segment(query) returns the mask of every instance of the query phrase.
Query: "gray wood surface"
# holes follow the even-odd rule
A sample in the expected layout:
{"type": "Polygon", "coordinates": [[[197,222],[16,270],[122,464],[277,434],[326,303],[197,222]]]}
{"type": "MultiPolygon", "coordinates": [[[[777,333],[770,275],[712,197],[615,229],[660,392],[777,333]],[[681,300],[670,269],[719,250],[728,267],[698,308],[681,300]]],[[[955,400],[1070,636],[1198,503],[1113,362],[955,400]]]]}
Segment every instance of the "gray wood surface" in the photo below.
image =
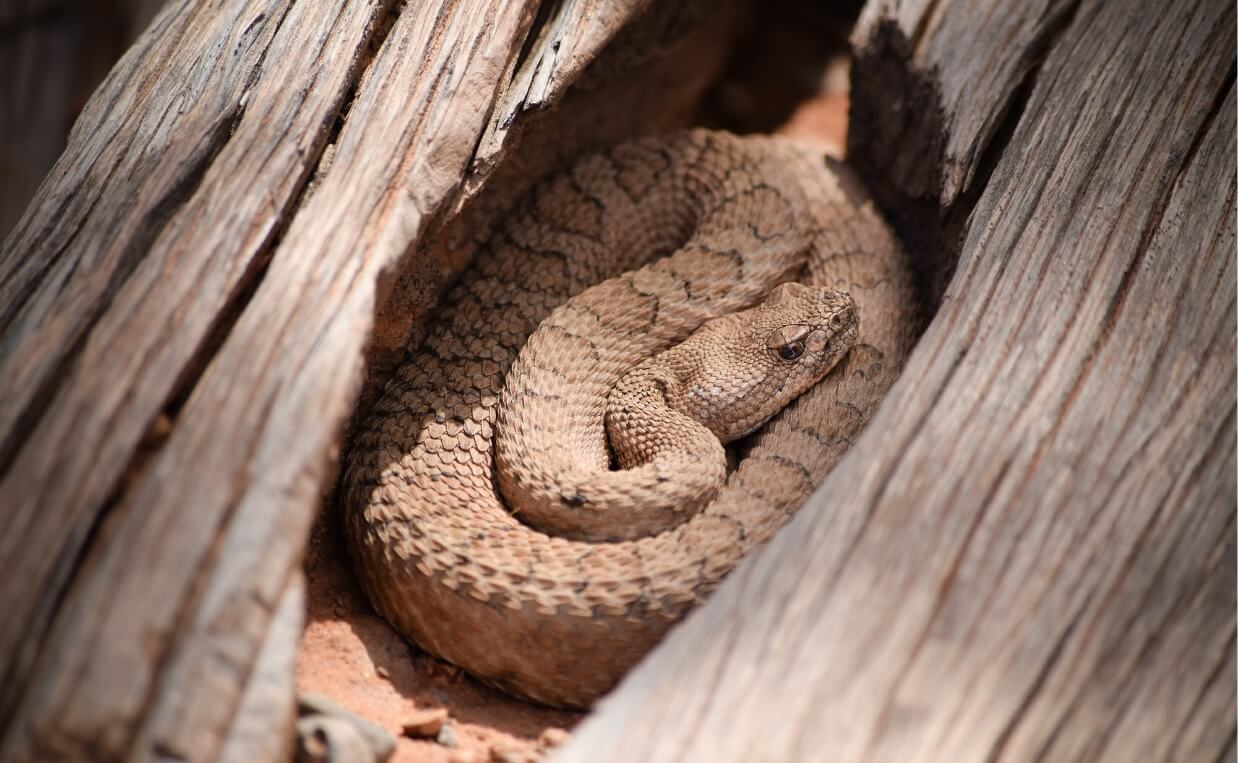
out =
{"type": "Polygon", "coordinates": [[[962,2],[874,3],[858,28],[853,115],[868,101],[920,106],[889,134],[850,133],[849,153],[889,198],[916,198],[933,208],[920,222],[948,223],[941,211],[973,195],[964,216],[956,270],[933,320],[902,376],[856,446],[795,519],[661,645],[581,727],[558,761],[806,760],[1221,760],[1233,757],[1235,728],[1235,10],[1226,0],[1171,3],[1153,13],[1135,0],[1083,0],[1050,8],[962,2]]]}
{"type": "MultiPolygon", "coordinates": [[[[918,251],[929,272],[951,272],[942,305],[903,377],[852,453],[786,532],[728,581],[582,728],[564,758],[634,760],[1093,758],[1210,760],[1234,752],[1235,588],[1234,7],[1220,0],[1186,0],[1150,15],[1135,0],[1033,2],[1019,7],[928,0],[870,5],[858,28],[852,156],[912,239],[952,245],[918,251]]],[[[118,64],[86,107],[60,160],[0,250],[0,560],[0,760],[239,759],[280,751],[290,706],[282,703],[301,593],[300,560],[309,525],[329,488],[346,421],[421,322],[491,214],[546,168],[573,152],[679,122],[716,65],[728,17],[708,3],[567,2],[552,4],[450,0],[426,3],[226,0],[172,4],[118,64]]]]}
{"type": "Polygon", "coordinates": [[[0,760],[212,759],[275,749],[244,716],[276,683],[289,605],[310,523],[330,491],[340,439],[359,396],[369,335],[408,333],[464,256],[428,250],[421,237],[485,195],[492,172],[526,184],[565,152],[673,123],[708,80],[721,53],[714,18],[700,3],[646,9],[647,3],[567,2],[535,15],[533,2],[293,3],[284,0],[226,0],[171,5],[112,71],[80,116],[66,150],[0,251],[0,495],[7,527],[0,537],[0,608],[0,760]],[[603,122],[599,109],[625,80],[629,95],[622,118],[603,122]],[[396,286],[409,303],[392,318],[377,309],[396,286]],[[583,65],[613,47],[617,56],[600,69],[583,65]],[[579,98],[563,98],[575,80],[590,80],[579,98]],[[512,81],[536,84],[525,93],[505,86],[512,81]],[[506,162],[515,144],[522,147],[519,164],[506,162]]]}

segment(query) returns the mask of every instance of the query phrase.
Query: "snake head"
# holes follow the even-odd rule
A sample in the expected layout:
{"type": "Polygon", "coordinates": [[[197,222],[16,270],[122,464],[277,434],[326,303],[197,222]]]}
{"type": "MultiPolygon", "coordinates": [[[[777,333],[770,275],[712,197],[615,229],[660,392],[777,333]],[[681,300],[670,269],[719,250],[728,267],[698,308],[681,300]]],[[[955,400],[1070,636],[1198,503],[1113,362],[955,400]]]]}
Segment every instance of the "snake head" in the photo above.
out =
{"type": "Polygon", "coordinates": [[[725,443],[749,434],[823,378],[857,342],[859,323],[854,302],[846,292],[788,282],[773,289],[762,304],[708,324],[686,344],[682,374],[687,382],[678,407],[713,431],[725,443]]]}
{"type": "Polygon", "coordinates": [[[783,363],[803,366],[811,373],[820,372],[816,379],[827,373],[855,343],[858,332],[858,320],[853,299],[845,292],[824,288],[815,288],[792,282],[777,286],[765,301],[747,313],[753,325],[753,337],[758,340],[763,337],[765,347],[783,363]]]}

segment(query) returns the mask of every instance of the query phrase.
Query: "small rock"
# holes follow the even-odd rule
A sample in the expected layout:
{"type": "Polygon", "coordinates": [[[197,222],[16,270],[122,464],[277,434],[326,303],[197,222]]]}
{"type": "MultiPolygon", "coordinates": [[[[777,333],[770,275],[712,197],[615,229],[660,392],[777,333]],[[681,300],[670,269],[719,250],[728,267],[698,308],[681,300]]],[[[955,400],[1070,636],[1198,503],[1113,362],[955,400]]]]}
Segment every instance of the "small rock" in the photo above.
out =
{"type": "Polygon", "coordinates": [[[436,736],[436,740],[441,746],[452,748],[459,746],[459,738],[454,724],[446,723],[440,730],[436,736]]]}
{"type": "Polygon", "coordinates": [[[435,738],[444,727],[448,717],[447,709],[443,708],[433,708],[415,711],[403,719],[401,724],[404,735],[415,738],[435,738]]]}
{"type": "Polygon", "coordinates": [[[376,756],[369,742],[356,726],[345,719],[323,715],[315,715],[299,719],[296,726],[297,745],[295,763],[374,763],[376,756]]]}
{"type": "Polygon", "coordinates": [[[389,679],[390,675],[389,671],[384,667],[379,666],[376,670],[377,675],[384,679],[389,679]]]}
{"type": "Polygon", "coordinates": [[[543,748],[547,749],[559,746],[563,744],[570,738],[570,734],[564,729],[556,727],[548,727],[542,731],[538,739],[538,745],[543,748]]]}
{"type": "Polygon", "coordinates": [[[490,753],[492,763],[541,763],[542,757],[539,753],[533,750],[520,747],[508,746],[499,746],[491,749],[490,753]]]}
{"type": "Polygon", "coordinates": [[[383,762],[389,759],[395,750],[395,739],[384,727],[350,711],[324,695],[308,692],[298,696],[299,714],[304,718],[311,718],[315,716],[323,716],[343,720],[353,725],[369,745],[373,752],[373,759],[383,762]]]}

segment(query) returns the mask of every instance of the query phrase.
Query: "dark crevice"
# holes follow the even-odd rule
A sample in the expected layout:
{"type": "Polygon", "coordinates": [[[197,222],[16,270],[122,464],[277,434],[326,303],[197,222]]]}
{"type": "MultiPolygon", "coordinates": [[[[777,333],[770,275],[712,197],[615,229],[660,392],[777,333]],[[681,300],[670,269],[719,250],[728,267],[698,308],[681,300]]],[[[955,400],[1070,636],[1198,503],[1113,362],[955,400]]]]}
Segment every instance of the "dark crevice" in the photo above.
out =
{"type": "Polygon", "coordinates": [[[998,165],[1024,116],[1029,102],[1039,80],[1044,62],[1049,52],[1074,20],[1080,1],[1076,0],[1067,6],[1041,30],[1039,37],[1030,44],[1027,60],[1027,69],[996,120],[992,135],[982,142],[971,179],[941,216],[938,244],[943,252],[948,252],[947,268],[937,273],[939,289],[933,293],[936,304],[953,276],[970,224],[972,215],[981,197],[988,188],[998,165]]]}
{"type": "Polygon", "coordinates": [[[1023,117],[1047,55],[1075,18],[1080,2],[1074,0],[1048,19],[1035,40],[1029,44],[1022,78],[999,109],[990,137],[982,142],[971,179],[952,202],[942,208],[943,168],[946,164],[947,120],[936,68],[921,72],[913,68],[914,52],[919,40],[908,40],[895,20],[881,20],[869,45],[857,52],[852,70],[852,97],[847,156],[908,248],[925,303],[930,313],[935,312],[955,271],[972,214],[1023,117]]]}
{"type": "Polygon", "coordinates": [[[7,43],[14,39],[19,39],[34,27],[42,26],[76,16],[80,8],[79,3],[68,0],[63,0],[58,3],[49,3],[45,6],[24,12],[19,12],[8,20],[0,21],[0,44],[7,43]]]}
{"type": "Polygon", "coordinates": [[[924,303],[934,311],[946,281],[935,274],[948,268],[943,265],[957,257],[957,252],[940,253],[938,195],[945,152],[946,117],[936,71],[919,72],[912,68],[912,45],[894,19],[882,19],[867,46],[855,51],[851,71],[851,95],[846,154],[849,163],[864,181],[877,204],[898,233],[908,251],[924,303]]]}
{"type": "Polygon", "coordinates": [[[697,119],[703,127],[724,129],[741,135],[770,133],[787,124],[806,102],[833,95],[825,81],[830,65],[848,52],[847,36],[863,4],[852,0],[836,0],[830,3],[812,3],[801,0],[768,0],[758,8],[750,7],[720,73],[704,94],[697,119]]]}

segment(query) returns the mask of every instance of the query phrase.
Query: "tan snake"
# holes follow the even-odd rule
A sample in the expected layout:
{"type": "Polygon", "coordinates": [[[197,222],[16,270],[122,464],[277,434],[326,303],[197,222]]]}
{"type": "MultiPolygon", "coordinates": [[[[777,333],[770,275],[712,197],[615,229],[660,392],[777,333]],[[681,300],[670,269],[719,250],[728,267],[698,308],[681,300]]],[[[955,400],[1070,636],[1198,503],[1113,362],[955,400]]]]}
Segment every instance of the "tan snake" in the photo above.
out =
{"type": "MultiPolygon", "coordinates": [[[[537,184],[508,215],[444,301],[424,343],[408,355],[354,439],[343,480],[347,535],[363,585],[378,610],[402,633],[431,652],[506,690],[548,704],[584,708],[606,691],[746,554],[782,526],[845,451],[896,375],[914,339],[916,307],[905,257],[861,190],[843,169],[813,149],[772,138],[745,138],[698,130],[628,142],[587,158],[537,184]],[[727,394],[747,400],[783,386],[769,381],[782,371],[768,353],[792,343],[819,355],[856,344],[831,373],[731,450],[738,460],[719,489],[705,488],[699,512],[684,512],[701,472],[722,472],[720,453],[650,462],[631,471],[611,472],[606,428],[611,390],[620,387],[608,418],[625,417],[655,389],[691,408],[728,383],[698,384],[691,394],[649,369],[621,381],[636,366],[684,340],[706,322],[749,308],[788,278],[849,293],[859,315],[859,337],[848,337],[836,314],[851,309],[834,291],[811,290],[832,305],[821,315],[835,327],[773,321],[758,331],[731,319],[704,333],[691,363],[723,350],[719,336],[729,335],[751,354],[728,362],[744,388],[727,394]],[[515,497],[516,514],[503,501],[503,491],[515,497]],[[659,503],[660,489],[681,490],[659,503]]],[[[657,437],[674,417],[663,409],[644,438],[657,437]]],[[[786,400],[769,409],[733,415],[755,426],[786,400]]],[[[784,286],[772,302],[808,295],[784,286]]]]}

